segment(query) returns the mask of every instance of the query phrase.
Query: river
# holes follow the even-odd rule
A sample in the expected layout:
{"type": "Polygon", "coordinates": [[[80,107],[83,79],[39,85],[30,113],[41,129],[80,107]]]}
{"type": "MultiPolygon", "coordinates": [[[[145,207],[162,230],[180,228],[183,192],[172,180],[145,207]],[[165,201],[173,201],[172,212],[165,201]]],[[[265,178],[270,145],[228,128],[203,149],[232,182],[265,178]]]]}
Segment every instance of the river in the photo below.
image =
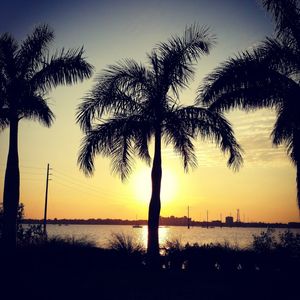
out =
{"type": "MultiPolygon", "coordinates": [[[[189,243],[192,244],[196,243],[200,244],[217,243],[228,243],[232,246],[237,246],[242,248],[250,246],[253,240],[253,235],[259,235],[262,231],[266,231],[266,228],[260,228],[222,227],[224,228],[216,227],[211,228],[195,227],[190,228],[179,226],[170,226],[168,227],[160,227],[159,230],[160,245],[164,245],[166,241],[171,241],[178,240],[183,244],[189,243]]],[[[147,225],[140,228],[133,228],[132,226],[122,225],[57,225],[49,224],[47,227],[48,236],[56,236],[80,238],[86,238],[86,239],[94,242],[98,247],[107,247],[114,234],[123,234],[127,236],[131,236],[135,242],[139,243],[146,247],[147,239],[147,225]]],[[[287,229],[276,229],[275,232],[277,234],[285,231],[287,229]]],[[[293,229],[291,232],[300,233],[300,229],[293,229]]]]}

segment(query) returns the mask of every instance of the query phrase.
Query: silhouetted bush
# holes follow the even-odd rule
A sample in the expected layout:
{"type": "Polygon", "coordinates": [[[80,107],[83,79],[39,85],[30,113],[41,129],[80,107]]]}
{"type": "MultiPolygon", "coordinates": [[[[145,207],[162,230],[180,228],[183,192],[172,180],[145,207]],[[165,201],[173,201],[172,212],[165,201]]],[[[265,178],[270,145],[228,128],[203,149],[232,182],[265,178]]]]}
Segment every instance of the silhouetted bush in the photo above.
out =
{"type": "Polygon", "coordinates": [[[275,230],[271,228],[268,228],[267,231],[263,231],[258,235],[253,235],[253,241],[252,246],[253,250],[259,253],[268,253],[276,248],[278,244],[276,238],[274,234],[275,232],[275,230]]]}
{"type": "Polygon", "coordinates": [[[54,248],[74,249],[75,248],[91,248],[96,247],[96,243],[92,241],[87,238],[88,237],[83,236],[78,238],[73,236],[67,236],[63,237],[59,236],[51,236],[46,239],[42,239],[39,244],[39,245],[43,247],[54,248]]]}
{"type": "Polygon", "coordinates": [[[280,234],[279,235],[279,242],[277,248],[278,248],[283,251],[284,251],[284,253],[290,256],[300,259],[300,234],[298,233],[293,233],[290,231],[285,231],[284,233],[280,234]]]}
{"type": "Polygon", "coordinates": [[[113,232],[112,237],[109,241],[109,248],[120,253],[128,255],[131,255],[135,253],[143,253],[145,250],[143,246],[135,241],[133,237],[129,235],[125,235],[124,233],[114,233],[113,232]]]}
{"type": "MultiPolygon", "coordinates": [[[[41,242],[45,239],[45,237],[42,226],[41,224],[31,225],[33,224],[23,224],[22,221],[24,218],[24,204],[20,203],[18,207],[17,218],[17,225],[16,223],[17,229],[17,242],[18,246],[22,246],[34,244],[37,244],[41,242]]],[[[3,208],[1,204],[0,209],[0,244],[1,246],[2,224],[3,212],[3,208]]]]}
{"type": "Polygon", "coordinates": [[[276,235],[274,229],[269,229],[260,233],[260,235],[254,235],[253,239],[252,249],[257,255],[257,261],[259,268],[265,271],[294,271],[300,267],[300,234],[292,232],[288,230],[283,232],[276,235]]]}
{"type": "Polygon", "coordinates": [[[200,245],[196,243],[192,245],[188,244],[184,245],[177,239],[171,241],[167,241],[163,247],[164,259],[163,267],[172,270],[184,269],[195,272],[214,273],[235,273],[272,272],[274,271],[279,272],[296,271],[300,266],[300,234],[295,234],[289,231],[276,235],[274,230],[269,229],[265,232],[253,237],[253,243],[249,248],[241,249],[236,246],[232,246],[227,243],[221,244],[210,244],[200,245]]]}
{"type": "Polygon", "coordinates": [[[165,258],[163,261],[163,268],[172,269],[182,269],[185,267],[184,264],[184,246],[179,239],[175,239],[171,240],[167,240],[161,250],[165,258]]]}
{"type": "Polygon", "coordinates": [[[124,233],[113,233],[111,238],[109,241],[109,250],[113,252],[115,258],[114,262],[118,266],[122,268],[138,268],[142,267],[145,263],[145,256],[146,252],[143,246],[139,243],[135,241],[133,237],[129,235],[125,235],[124,233]]]}

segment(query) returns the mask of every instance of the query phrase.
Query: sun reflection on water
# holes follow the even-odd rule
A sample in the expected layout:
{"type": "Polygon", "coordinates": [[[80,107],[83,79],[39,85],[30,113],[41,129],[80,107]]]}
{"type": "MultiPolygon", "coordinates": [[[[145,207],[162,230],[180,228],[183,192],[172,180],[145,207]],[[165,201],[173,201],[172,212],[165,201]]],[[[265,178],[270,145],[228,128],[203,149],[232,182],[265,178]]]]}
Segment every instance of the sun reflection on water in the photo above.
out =
{"type": "MultiPolygon", "coordinates": [[[[165,243],[169,238],[169,227],[161,226],[159,228],[159,243],[162,247],[165,243]]],[[[142,230],[141,239],[141,241],[140,241],[145,248],[147,248],[147,242],[148,232],[148,228],[147,226],[143,226],[141,230],[142,230]]]]}

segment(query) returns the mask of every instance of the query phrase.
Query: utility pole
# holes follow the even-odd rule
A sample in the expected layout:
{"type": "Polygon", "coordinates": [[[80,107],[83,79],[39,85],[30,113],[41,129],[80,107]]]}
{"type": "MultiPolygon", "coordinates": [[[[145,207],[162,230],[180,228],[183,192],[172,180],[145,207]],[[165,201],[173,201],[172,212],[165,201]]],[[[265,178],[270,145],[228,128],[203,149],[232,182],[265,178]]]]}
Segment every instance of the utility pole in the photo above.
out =
{"type": "Polygon", "coordinates": [[[50,169],[49,162],[47,165],[46,182],[45,200],[44,217],[43,223],[43,227],[44,235],[47,236],[46,226],[47,222],[47,210],[48,194],[48,186],[49,180],[52,180],[48,178],[50,177],[48,176],[52,175],[49,173],[50,169]]]}

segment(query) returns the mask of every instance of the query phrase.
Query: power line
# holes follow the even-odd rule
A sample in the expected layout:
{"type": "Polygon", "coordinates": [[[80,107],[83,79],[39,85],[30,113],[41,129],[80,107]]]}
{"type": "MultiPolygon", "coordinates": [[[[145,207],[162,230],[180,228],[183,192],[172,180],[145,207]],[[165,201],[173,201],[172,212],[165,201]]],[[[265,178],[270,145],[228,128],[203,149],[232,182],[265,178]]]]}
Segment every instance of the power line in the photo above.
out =
{"type": "MultiPolygon", "coordinates": [[[[106,190],[102,188],[99,189],[91,185],[78,180],[73,177],[68,175],[60,170],[54,169],[53,169],[56,174],[54,174],[54,176],[59,178],[59,179],[64,181],[68,181],[69,184],[73,184],[80,185],[84,188],[86,189],[86,188],[90,189],[90,191],[98,193],[103,193],[111,195],[111,193],[106,190]]],[[[119,194],[121,193],[114,192],[113,194],[118,196],[120,197],[124,197],[124,194],[119,194]]]]}
{"type": "Polygon", "coordinates": [[[86,188],[79,187],[76,185],[59,181],[57,181],[55,180],[54,182],[59,185],[66,187],[69,189],[76,190],[82,192],[82,193],[90,195],[94,197],[100,198],[105,198],[110,200],[114,200],[119,197],[120,198],[127,200],[132,200],[132,197],[131,199],[123,195],[124,196],[114,196],[116,195],[100,192],[98,193],[90,191],[87,191],[86,188]]]}
{"type": "Polygon", "coordinates": [[[21,165],[19,166],[20,168],[31,169],[43,170],[45,169],[41,167],[31,166],[27,166],[21,165]]]}
{"type": "Polygon", "coordinates": [[[89,191],[87,192],[86,190],[75,185],[73,185],[69,183],[65,183],[58,181],[55,180],[55,183],[73,190],[74,189],[83,193],[89,194],[95,197],[99,197],[99,194],[93,193],[89,191]]]}
{"type": "MultiPolygon", "coordinates": [[[[85,185],[85,184],[78,181],[67,178],[64,178],[66,177],[59,174],[54,174],[54,177],[64,181],[70,182],[68,183],[73,184],[79,185],[85,188],[90,189],[90,190],[95,192],[99,192],[100,191],[95,188],[91,186],[85,185]]],[[[57,171],[54,172],[58,173],[57,171]]]]}
{"type": "Polygon", "coordinates": [[[44,179],[42,178],[27,178],[29,177],[23,178],[22,176],[21,181],[41,181],[44,179]]]}
{"type": "MultiPolygon", "coordinates": [[[[19,168],[31,169],[44,170],[44,168],[35,166],[31,166],[19,165],[19,168]]],[[[2,167],[6,167],[6,164],[0,163],[1,168],[2,167]]]]}
{"type": "MultiPolygon", "coordinates": [[[[112,194],[110,190],[101,188],[97,188],[89,184],[83,182],[74,177],[70,176],[67,172],[54,168],[52,168],[52,173],[53,171],[52,177],[56,179],[55,182],[70,189],[75,189],[85,193],[87,193],[95,197],[103,196],[106,198],[112,199],[121,198],[129,201],[133,198],[127,194],[121,194],[116,191],[115,190],[112,194]]],[[[42,177],[44,173],[38,171],[44,170],[44,168],[36,166],[28,165],[20,165],[21,181],[38,181],[43,180],[42,177]],[[39,176],[42,178],[37,178],[39,176]]],[[[0,166],[7,166],[4,164],[0,164],[0,166]]],[[[0,178],[2,177],[0,174],[0,178]]]]}
{"type": "Polygon", "coordinates": [[[98,193],[99,190],[98,189],[91,185],[78,180],[78,178],[73,177],[65,173],[60,170],[54,169],[55,172],[58,173],[59,176],[63,176],[63,177],[67,178],[67,180],[74,182],[77,184],[79,183],[80,185],[84,185],[92,189],[97,190],[98,193]]]}
{"type": "Polygon", "coordinates": [[[38,172],[40,173],[35,172],[21,171],[21,173],[20,171],[21,175],[24,174],[33,175],[42,176],[45,174],[41,172],[38,172]]]}

